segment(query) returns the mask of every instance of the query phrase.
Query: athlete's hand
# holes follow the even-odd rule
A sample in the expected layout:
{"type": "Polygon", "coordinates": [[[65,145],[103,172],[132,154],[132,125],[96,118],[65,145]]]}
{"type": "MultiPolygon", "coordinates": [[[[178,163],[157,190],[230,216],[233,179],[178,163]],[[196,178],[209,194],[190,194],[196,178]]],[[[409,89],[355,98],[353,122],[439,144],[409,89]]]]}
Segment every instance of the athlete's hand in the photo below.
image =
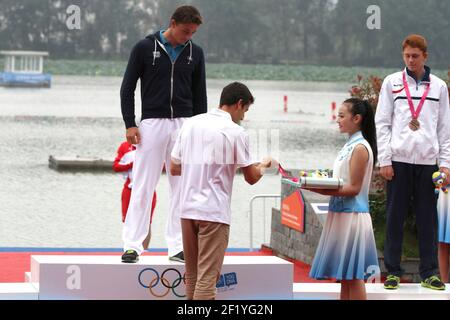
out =
{"type": "Polygon", "coordinates": [[[141,140],[139,130],[137,127],[131,127],[126,130],[126,138],[128,143],[133,144],[139,144],[141,140]]]}
{"type": "Polygon", "coordinates": [[[446,176],[446,181],[444,182],[444,186],[446,186],[450,184],[450,170],[448,168],[444,167],[440,167],[440,172],[444,173],[446,176]]]}
{"type": "Polygon", "coordinates": [[[392,179],[394,175],[394,171],[392,166],[385,166],[380,168],[380,173],[383,178],[389,181],[392,180],[392,179]]]}

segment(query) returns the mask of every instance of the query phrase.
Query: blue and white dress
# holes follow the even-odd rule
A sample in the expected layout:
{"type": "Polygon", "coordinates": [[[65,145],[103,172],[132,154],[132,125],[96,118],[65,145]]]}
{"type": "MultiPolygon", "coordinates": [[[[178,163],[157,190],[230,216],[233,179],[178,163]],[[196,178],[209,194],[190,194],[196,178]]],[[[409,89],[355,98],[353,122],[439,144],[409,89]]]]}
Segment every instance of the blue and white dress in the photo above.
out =
{"type": "Polygon", "coordinates": [[[439,242],[444,243],[450,244],[450,192],[446,194],[441,189],[440,191],[437,208],[438,214],[438,223],[439,233],[438,231],[439,238],[439,242]]]}
{"type": "Polygon", "coordinates": [[[362,144],[369,151],[369,157],[360,193],[354,197],[348,197],[334,196],[330,198],[329,211],[316,252],[310,273],[310,278],[321,279],[352,280],[366,280],[370,275],[379,270],[377,253],[369,207],[368,195],[372,174],[373,154],[370,146],[360,131],[351,136],[339,153],[334,163],[333,178],[342,178],[345,184],[349,184],[350,176],[350,162],[352,154],[356,146],[362,144]]]}

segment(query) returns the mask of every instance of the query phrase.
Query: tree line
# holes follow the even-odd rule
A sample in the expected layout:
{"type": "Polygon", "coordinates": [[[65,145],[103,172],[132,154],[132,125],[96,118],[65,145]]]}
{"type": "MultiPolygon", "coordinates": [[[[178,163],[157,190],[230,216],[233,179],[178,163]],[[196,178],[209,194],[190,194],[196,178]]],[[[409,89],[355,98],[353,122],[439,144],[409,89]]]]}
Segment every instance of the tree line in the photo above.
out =
{"type": "Polygon", "coordinates": [[[450,2],[437,0],[214,0],[0,0],[0,50],[42,50],[49,51],[52,59],[77,59],[126,60],[133,45],[148,34],[167,27],[170,15],[178,5],[188,3],[198,7],[204,19],[204,23],[193,39],[204,48],[208,62],[227,63],[310,64],[314,65],[396,67],[401,63],[401,40],[410,33],[420,33],[428,39],[430,46],[430,62],[434,67],[447,68],[450,64],[450,49],[449,32],[450,2]],[[66,23],[71,16],[66,10],[71,4],[80,7],[80,29],[69,30],[66,23]],[[369,29],[366,22],[374,16],[366,9],[373,4],[380,8],[380,29],[369,29]]]}

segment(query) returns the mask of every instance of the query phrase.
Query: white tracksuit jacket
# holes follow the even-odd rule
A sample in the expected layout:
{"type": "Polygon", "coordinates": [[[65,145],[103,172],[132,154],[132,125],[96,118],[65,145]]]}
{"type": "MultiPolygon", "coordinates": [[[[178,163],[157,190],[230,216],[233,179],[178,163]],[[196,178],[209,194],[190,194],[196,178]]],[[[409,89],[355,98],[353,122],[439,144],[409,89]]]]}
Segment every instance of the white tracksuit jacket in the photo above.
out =
{"type": "Polygon", "coordinates": [[[406,76],[412,99],[416,110],[427,84],[431,81],[430,90],[418,119],[420,123],[420,129],[414,132],[407,126],[412,118],[402,79],[402,72],[397,72],[386,77],[382,85],[375,117],[377,135],[378,157],[380,167],[392,165],[392,161],[412,164],[429,165],[437,165],[450,168],[450,110],[447,83],[435,76],[430,74],[430,69],[426,66],[426,73],[423,81],[418,83],[407,72],[406,76]]]}

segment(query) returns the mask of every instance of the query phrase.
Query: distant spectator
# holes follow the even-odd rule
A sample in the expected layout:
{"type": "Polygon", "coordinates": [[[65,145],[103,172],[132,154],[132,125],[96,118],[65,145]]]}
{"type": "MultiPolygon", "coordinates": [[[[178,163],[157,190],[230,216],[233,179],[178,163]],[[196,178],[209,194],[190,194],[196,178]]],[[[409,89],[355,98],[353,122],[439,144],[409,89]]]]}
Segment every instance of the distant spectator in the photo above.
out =
{"type": "MultiPolygon", "coordinates": [[[[123,187],[121,199],[122,207],[122,221],[124,224],[126,217],[128,208],[132,190],[133,173],[132,172],[135,154],[136,147],[126,141],[122,143],[117,151],[117,155],[114,161],[113,166],[113,170],[116,172],[120,172],[124,173],[124,177],[126,180],[123,187]]],[[[154,192],[153,197],[151,209],[150,225],[148,234],[143,243],[144,250],[148,248],[151,237],[151,225],[154,211],[156,204],[156,192],[154,192]]]]}

